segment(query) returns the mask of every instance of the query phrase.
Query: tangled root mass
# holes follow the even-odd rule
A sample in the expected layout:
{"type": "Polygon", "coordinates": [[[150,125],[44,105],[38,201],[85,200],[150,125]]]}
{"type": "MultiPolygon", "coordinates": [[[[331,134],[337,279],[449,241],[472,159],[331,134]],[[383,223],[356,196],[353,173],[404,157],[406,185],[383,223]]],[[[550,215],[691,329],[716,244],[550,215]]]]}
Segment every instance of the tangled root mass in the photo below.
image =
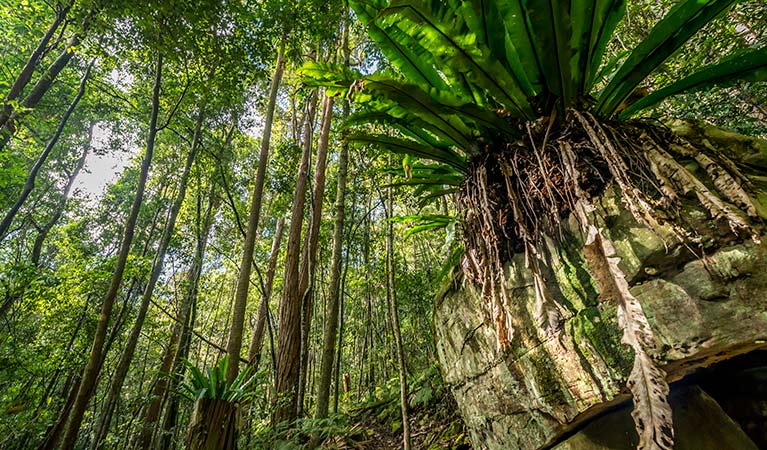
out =
{"type": "Polygon", "coordinates": [[[654,229],[667,222],[683,241],[693,237],[680,214],[681,198],[694,196],[713,218],[728,223],[733,233],[759,239],[749,219],[758,219],[755,207],[744,188],[748,182],[725,155],[704,153],[659,124],[645,122],[613,123],[597,119],[588,113],[571,110],[562,121],[552,117],[527,124],[525,137],[515,142],[489,139],[481,144],[481,153],[470,161],[468,175],[458,195],[459,208],[465,213],[462,219],[465,254],[463,269],[467,279],[481,287],[486,312],[495,324],[499,349],[508,346],[513,338],[512,318],[503,267],[516,254],[523,253],[528,268],[533,275],[536,298],[536,323],[544,335],[556,333],[561,320],[558,307],[550,300],[541,270],[546,264],[543,249],[546,239],[563,240],[561,223],[571,216],[575,217],[586,239],[584,254],[591,273],[600,286],[601,296],[616,301],[619,323],[623,331],[622,341],[635,352],[635,364],[627,382],[635,402],[634,417],[642,448],[669,449],[673,447],[673,432],[665,374],[655,366],[647,350],[655,344],[653,334],[640,304],[630,291],[612,244],[597,225],[592,202],[612,183],[619,189],[623,204],[638,222],[654,229]],[[703,172],[695,175],[685,166],[693,161],[703,172]]]}

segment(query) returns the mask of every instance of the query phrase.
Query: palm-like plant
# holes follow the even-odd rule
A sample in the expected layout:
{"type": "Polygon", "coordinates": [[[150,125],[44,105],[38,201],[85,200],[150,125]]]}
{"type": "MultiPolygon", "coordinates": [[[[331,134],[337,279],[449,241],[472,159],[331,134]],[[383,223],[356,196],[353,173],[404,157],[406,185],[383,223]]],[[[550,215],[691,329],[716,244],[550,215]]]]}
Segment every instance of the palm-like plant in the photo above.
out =
{"type": "Polygon", "coordinates": [[[187,432],[187,448],[194,450],[213,450],[236,449],[240,426],[240,407],[248,402],[259,393],[257,386],[262,380],[264,371],[253,373],[252,365],[243,370],[231,384],[227,383],[226,375],[229,362],[227,355],[214,366],[207,368],[205,373],[188,361],[184,361],[189,370],[189,378],[181,387],[181,395],[194,402],[194,407],[187,432]]]}
{"type": "Polygon", "coordinates": [[[635,364],[628,382],[636,400],[634,415],[642,448],[671,448],[673,441],[665,375],[653,363],[646,350],[654,341],[649,324],[615,260],[613,246],[597,225],[590,201],[612,183],[620,190],[624,206],[642,223],[656,227],[660,210],[672,218],[681,193],[693,192],[714,218],[728,221],[734,232],[755,235],[746,215],[756,218],[758,212],[725,159],[703,153],[658,124],[627,119],[671,95],[742,79],[767,80],[767,48],[744,51],[657,91],[630,105],[626,102],[646,78],[702,28],[727,10],[735,0],[681,0],[618,65],[603,61],[607,47],[625,10],[624,0],[370,0],[350,0],[355,12],[396,71],[366,75],[335,66],[314,64],[304,68],[307,79],[348,95],[362,107],[346,124],[357,129],[347,139],[364,144],[376,144],[407,157],[407,184],[419,184],[429,196],[456,193],[465,251],[463,267],[468,279],[480,283],[502,347],[509,344],[513,336],[502,267],[514,253],[524,252],[535,281],[540,326],[549,330],[557,327],[556,308],[546,306],[549,301],[540,268],[545,264],[541,249],[547,236],[556,240],[561,219],[574,214],[588,238],[584,253],[604,293],[617,299],[624,340],[635,351],[635,364]],[[701,180],[676,161],[686,158],[703,162],[707,179],[701,180]]]}

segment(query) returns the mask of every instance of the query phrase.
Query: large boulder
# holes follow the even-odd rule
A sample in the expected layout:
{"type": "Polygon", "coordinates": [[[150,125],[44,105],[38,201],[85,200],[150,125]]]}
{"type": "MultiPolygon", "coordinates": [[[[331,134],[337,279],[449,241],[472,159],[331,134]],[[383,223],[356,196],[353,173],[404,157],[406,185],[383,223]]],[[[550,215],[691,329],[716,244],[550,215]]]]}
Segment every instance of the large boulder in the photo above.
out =
{"type": "MultiPolygon", "coordinates": [[[[633,363],[633,352],[621,343],[615,305],[598,301],[598,285],[592,280],[582,253],[583,240],[573,223],[563,231],[565,244],[549,243],[547,285],[561,308],[564,320],[558,332],[545,334],[534,324],[535,298],[533,279],[519,254],[506,266],[507,292],[512,304],[515,336],[509,349],[499,350],[494,327],[483,310],[481,294],[457,275],[438,297],[435,306],[435,329],[438,353],[445,381],[450,385],[476,448],[493,450],[558,448],[563,449],[597,448],[612,449],[632,448],[633,424],[628,415],[630,396],[624,384],[633,363]],[[603,428],[626,437],[620,446],[595,445],[591,426],[598,419],[612,425],[603,428]],[[605,417],[606,411],[623,416],[605,417]]],[[[735,240],[721,227],[710,222],[702,209],[691,206],[684,216],[697,224],[704,238],[705,257],[691,250],[668,227],[657,233],[636,222],[622,207],[618,196],[610,190],[598,205],[605,235],[613,241],[633,294],[641,303],[655,335],[656,347],[649,352],[672,383],[704,367],[765,347],[767,336],[767,246],[749,241],[735,240]]],[[[684,401],[673,385],[671,399],[677,426],[677,441],[685,448],[751,448],[732,443],[746,436],[717,432],[715,428],[694,421],[726,416],[705,393],[687,392],[684,401]],[[696,419],[678,411],[691,401],[709,405],[711,410],[696,419]],[[715,447],[698,447],[683,430],[698,430],[693,437],[711,441],[715,447]],[[735,441],[716,441],[723,435],[728,435],[735,441]]],[[[732,420],[720,426],[741,430],[732,420]]]]}

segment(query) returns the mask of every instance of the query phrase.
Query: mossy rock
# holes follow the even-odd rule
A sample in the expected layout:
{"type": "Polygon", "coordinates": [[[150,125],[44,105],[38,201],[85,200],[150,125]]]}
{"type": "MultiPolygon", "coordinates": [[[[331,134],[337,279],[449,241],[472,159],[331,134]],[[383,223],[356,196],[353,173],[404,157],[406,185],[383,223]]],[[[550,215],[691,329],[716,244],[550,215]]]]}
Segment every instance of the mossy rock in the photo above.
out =
{"type": "MultiPolygon", "coordinates": [[[[560,306],[564,322],[557,333],[546,335],[534,324],[535,296],[532,278],[519,254],[505,268],[506,290],[510,299],[515,335],[510,347],[499,351],[495,329],[483,307],[483,300],[476,288],[457,279],[437,297],[435,309],[435,329],[438,353],[445,382],[452,388],[475,449],[549,449],[607,410],[630,401],[625,385],[633,360],[633,352],[619,341],[622,333],[617,324],[615,305],[599,302],[597,284],[590,278],[582,252],[583,236],[571,231],[563,245],[549,243],[547,285],[560,306]]],[[[642,304],[655,335],[656,347],[650,351],[657,364],[667,372],[669,383],[678,380],[703,367],[765,346],[767,335],[767,245],[721,237],[726,230],[703,223],[715,233],[704,240],[706,257],[696,256],[669,228],[653,233],[625,212],[615,192],[608,192],[598,207],[607,236],[613,241],[632,292],[642,304]]],[[[634,432],[631,423],[626,433],[634,432]]]]}

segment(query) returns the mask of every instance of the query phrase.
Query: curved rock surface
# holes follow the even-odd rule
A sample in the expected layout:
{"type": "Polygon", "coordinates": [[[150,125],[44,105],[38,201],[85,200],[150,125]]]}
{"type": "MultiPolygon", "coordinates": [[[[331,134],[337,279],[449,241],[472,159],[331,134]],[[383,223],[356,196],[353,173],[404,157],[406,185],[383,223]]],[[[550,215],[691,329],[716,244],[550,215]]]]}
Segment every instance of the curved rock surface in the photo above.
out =
{"type": "MultiPolygon", "coordinates": [[[[513,306],[515,336],[510,349],[499,352],[494,328],[483,311],[478,290],[456,280],[439,295],[435,308],[435,328],[438,353],[446,382],[450,384],[476,448],[495,450],[559,448],[563,449],[624,447],[577,447],[583,432],[571,436],[599,414],[630,398],[624,385],[634,357],[630,350],[621,344],[615,306],[598,302],[598,288],[590,277],[581,252],[583,237],[574,232],[565,238],[566,247],[549,245],[550,268],[546,281],[565,318],[559,331],[545,336],[534,326],[535,296],[532,277],[525,268],[521,254],[506,266],[507,290],[513,306]]],[[[607,235],[614,242],[633,294],[639,299],[655,333],[656,349],[650,353],[672,382],[713,363],[764,347],[767,336],[767,245],[722,240],[726,230],[714,229],[704,212],[691,208],[685,215],[708,229],[705,234],[718,235],[717,248],[709,241],[706,257],[697,257],[669,231],[659,235],[638,224],[624,211],[615,195],[605,195],[599,209],[607,235]]],[[[634,431],[630,419],[627,430],[620,430],[628,436],[634,431]]]]}

